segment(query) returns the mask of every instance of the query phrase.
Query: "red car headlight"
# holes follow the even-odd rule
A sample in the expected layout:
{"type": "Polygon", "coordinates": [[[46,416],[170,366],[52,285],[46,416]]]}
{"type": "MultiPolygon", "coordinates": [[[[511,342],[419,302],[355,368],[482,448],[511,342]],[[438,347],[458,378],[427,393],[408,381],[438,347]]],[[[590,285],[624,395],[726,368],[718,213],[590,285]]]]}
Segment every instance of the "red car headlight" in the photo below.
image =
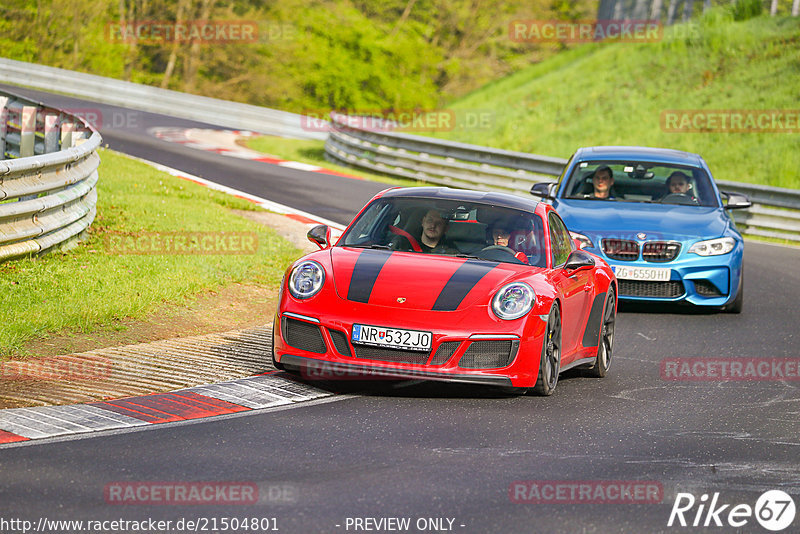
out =
{"type": "Polygon", "coordinates": [[[324,284],[325,278],[325,272],[322,266],[317,262],[310,260],[306,260],[297,265],[293,270],[289,278],[288,288],[292,296],[298,299],[306,299],[311,297],[318,293],[324,284]]]}
{"type": "Polygon", "coordinates": [[[531,310],[535,300],[535,293],[532,287],[523,282],[515,282],[503,286],[495,295],[492,300],[492,309],[496,316],[501,319],[508,320],[518,319],[526,314],[531,310]]]}

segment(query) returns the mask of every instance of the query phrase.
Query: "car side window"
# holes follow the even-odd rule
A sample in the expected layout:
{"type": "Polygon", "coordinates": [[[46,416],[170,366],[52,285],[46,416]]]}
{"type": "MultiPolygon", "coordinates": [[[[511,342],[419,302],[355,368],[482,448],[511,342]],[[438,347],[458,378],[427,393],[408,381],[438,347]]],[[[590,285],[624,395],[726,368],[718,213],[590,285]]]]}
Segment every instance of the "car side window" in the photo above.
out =
{"type": "Polygon", "coordinates": [[[565,225],[558,215],[551,212],[549,216],[551,250],[552,264],[554,268],[565,264],[569,255],[572,251],[573,247],[573,243],[570,235],[565,225]]]}

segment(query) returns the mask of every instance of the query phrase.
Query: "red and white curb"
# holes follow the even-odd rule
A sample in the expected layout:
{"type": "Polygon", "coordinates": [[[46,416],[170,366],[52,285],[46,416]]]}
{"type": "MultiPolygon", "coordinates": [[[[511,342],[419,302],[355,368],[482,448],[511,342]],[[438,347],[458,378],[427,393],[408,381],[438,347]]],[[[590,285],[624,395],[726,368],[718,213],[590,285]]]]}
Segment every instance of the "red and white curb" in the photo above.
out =
{"type": "Polygon", "coordinates": [[[221,383],[199,386],[172,392],[69,406],[49,406],[0,410],[0,444],[13,444],[54,437],[92,432],[143,427],[149,425],[192,420],[296,404],[333,396],[334,393],[282,377],[283,373],[275,372],[221,383]]]}
{"type": "Polygon", "coordinates": [[[150,128],[148,133],[164,141],[181,144],[190,148],[211,152],[225,156],[262,162],[305,171],[332,175],[354,179],[363,180],[363,178],[355,176],[314,165],[279,158],[248,149],[238,144],[237,140],[243,137],[252,137],[262,135],[257,133],[243,130],[224,130],[192,128],[162,127],[150,128]]]}

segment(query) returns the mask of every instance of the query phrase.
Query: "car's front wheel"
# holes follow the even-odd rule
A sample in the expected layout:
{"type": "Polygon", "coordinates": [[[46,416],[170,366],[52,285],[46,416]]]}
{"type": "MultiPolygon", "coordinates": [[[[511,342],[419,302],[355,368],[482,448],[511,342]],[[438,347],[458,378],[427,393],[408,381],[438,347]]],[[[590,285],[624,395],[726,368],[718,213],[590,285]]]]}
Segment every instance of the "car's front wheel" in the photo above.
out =
{"type": "Polygon", "coordinates": [[[538,377],[533,392],[539,395],[548,396],[554,392],[559,378],[561,357],[561,334],[562,330],[561,325],[560,312],[557,304],[554,304],[549,316],[542,346],[538,377]]]}
{"type": "Polygon", "coordinates": [[[596,360],[594,366],[588,370],[589,376],[600,378],[605,377],[610,367],[612,356],[616,313],[615,304],[615,295],[613,287],[610,287],[608,293],[601,321],[600,334],[596,360]]]}
{"type": "Polygon", "coordinates": [[[284,370],[284,365],[276,360],[274,346],[274,331],[273,329],[273,334],[271,338],[271,345],[270,350],[272,357],[272,363],[275,368],[279,370],[284,370]]]}
{"type": "Polygon", "coordinates": [[[724,312],[738,314],[742,312],[743,308],[743,273],[739,282],[737,294],[734,300],[724,308],[724,312]]]}

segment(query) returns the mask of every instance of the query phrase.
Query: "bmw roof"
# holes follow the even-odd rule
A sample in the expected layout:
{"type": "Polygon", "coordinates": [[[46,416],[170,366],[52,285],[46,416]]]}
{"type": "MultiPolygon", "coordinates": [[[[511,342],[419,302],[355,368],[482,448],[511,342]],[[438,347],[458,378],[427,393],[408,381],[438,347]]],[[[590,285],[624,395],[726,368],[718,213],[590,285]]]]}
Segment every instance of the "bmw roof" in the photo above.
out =
{"type": "Polygon", "coordinates": [[[575,153],[575,161],[588,160],[592,161],[603,160],[611,161],[640,160],[671,164],[702,166],[703,160],[699,155],[672,149],[657,148],[636,146],[597,146],[580,148],[575,153]]]}
{"type": "Polygon", "coordinates": [[[505,193],[480,191],[442,187],[411,187],[407,188],[398,188],[387,190],[382,194],[381,198],[403,197],[408,198],[425,198],[483,203],[515,209],[534,212],[539,202],[534,200],[505,193]]]}

